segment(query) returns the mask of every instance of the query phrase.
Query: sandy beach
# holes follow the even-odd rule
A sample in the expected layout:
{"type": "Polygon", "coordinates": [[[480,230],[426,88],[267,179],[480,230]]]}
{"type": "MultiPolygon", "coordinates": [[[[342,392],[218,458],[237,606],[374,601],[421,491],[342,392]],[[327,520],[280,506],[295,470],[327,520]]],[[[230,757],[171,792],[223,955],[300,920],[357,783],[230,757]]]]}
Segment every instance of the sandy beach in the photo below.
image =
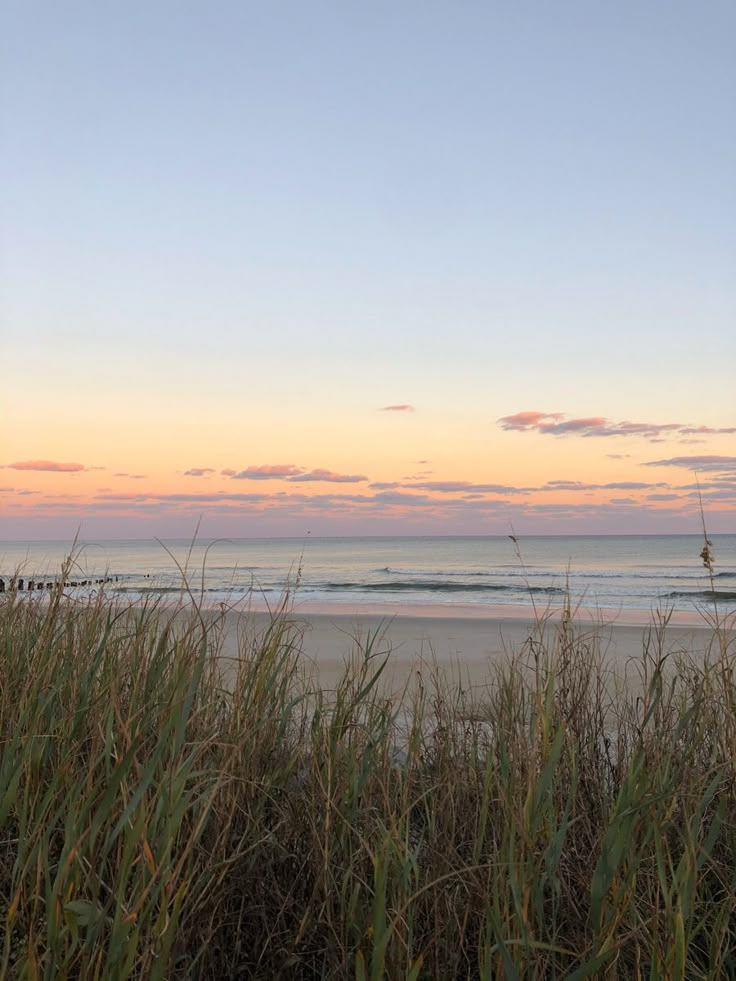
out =
{"type": "MultiPolygon", "coordinates": [[[[533,608],[499,607],[494,609],[431,607],[362,607],[347,611],[302,605],[289,614],[299,632],[304,666],[324,688],[332,687],[343,671],[345,663],[370,641],[373,651],[390,655],[385,678],[391,690],[398,691],[419,671],[435,666],[473,687],[482,687],[492,677],[493,667],[510,654],[521,652],[530,637],[540,637],[540,629],[549,643],[561,623],[561,611],[540,611],[535,619],[533,608]]],[[[642,610],[579,612],[574,621],[576,633],[601,653],[604,661],[618,675],[628,677],[627,666],[640,658],[648,637],[656,630],[654,616],[642,610]]],[[[718,648],[713,628],[697,613],[680,612],[672,617],[663,634],[663,649],[670,653],[687,652],[701,657],[718,648]]],[[[232,609],[225,614],[223,653],[225,657],[237,656],[239,638],[244,632],[264,630],[270,618],[262,609],[243,613],[232,609]]],[[[733,649],[734,630],[727,635],[733,649]]]]}

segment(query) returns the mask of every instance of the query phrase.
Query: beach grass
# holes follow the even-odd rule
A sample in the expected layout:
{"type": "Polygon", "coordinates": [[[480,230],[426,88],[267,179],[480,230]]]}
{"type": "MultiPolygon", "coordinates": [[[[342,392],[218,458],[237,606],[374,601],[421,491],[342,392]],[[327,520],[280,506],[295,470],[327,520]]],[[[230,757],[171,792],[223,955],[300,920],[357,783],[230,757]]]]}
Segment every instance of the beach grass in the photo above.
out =
{"type": "Polygon", "coordinates": [[[300,660],[300,630],[286,595],[263,630],[252,630],[245,615],[238,658],[222,657],[223,615],[194,604],[173,611],[153,602],[125,606],[104,596],[71,602],[59,588],[47,599],[3,597],[0,617],[0,977],[72,979],[177,978],[437,978],[736,978],[736,677],[728,633],[715,623],[710,656],[666,653],[667,614],[654,621],[626,685],[611,673],[593,632],[578,629],[569,609],[551,625],[538,622],[524,647],[489,667],[488,685],[471,689],[439,665],[427,667],[398,699],[382,683],[388,653],[373,634],[356,639],[355,652],[334,690],[321,691],[300,660]]]}

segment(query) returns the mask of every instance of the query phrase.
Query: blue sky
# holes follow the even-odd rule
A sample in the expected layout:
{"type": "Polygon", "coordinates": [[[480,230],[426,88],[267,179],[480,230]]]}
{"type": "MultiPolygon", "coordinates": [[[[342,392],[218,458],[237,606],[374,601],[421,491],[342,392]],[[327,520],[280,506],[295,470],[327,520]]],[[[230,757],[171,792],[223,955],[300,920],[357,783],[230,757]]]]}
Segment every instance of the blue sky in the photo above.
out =
{"type": "Polygon", "coordinates": [[[6,3],[0,50],[3,212],[1,321],[9,370],[0,408],[12,421],[28,423],[10,451],[20,457],[88,456],[83,432],[70,441],[69,428],[92,403],[124,412],[130,428],[109,421],[109,438],[128,459],[147,420],[165,418],[178,445],[192,439],[200,460],[210,439],[202,417],[241,419],[258,419],[278,453],[282,432],[296,416],[304,420],[303,441],[327,431],[337,406],[359,433],[364,410],[409,401],[452,441],[477,441],[476,426],[525,410],[725,426],[734,418],[736,206],[735,7],[732,3],[331,3],[161,3],[6,3]]]}

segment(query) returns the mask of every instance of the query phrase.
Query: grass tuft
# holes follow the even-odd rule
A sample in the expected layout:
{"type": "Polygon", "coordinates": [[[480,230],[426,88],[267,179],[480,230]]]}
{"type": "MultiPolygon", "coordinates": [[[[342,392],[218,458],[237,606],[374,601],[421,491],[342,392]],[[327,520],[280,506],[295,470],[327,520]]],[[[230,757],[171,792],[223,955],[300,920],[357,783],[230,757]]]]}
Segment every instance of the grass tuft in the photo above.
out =
{"type": "Polygon", "coordinates": [[[244,621],[235,662],[222,658],[223,614],[191,605],[171,612],[154,602],[125,607],[100,596],[83,603],[66,601],[60,589],[46,601],[7,595],[0,611],[0,978],[177,978],[553,978],[617,977],[691,979],[736,976],[736,735],[734,653],[723,630],[707,658],[665,654],[666,615],[652,627],[638,665],[638,683],[623,687],[610,675],[594,634],[579,629],[569,608],[558,623],[541,625],[522,650],[497,664],[481,692],[431,669],[398,701],[387,696],[382,677],[388,655],[374,635],[363,638],[334,691],[323,691],[301,670],[299,629],[285,599],[259,634],[244,621]]]}

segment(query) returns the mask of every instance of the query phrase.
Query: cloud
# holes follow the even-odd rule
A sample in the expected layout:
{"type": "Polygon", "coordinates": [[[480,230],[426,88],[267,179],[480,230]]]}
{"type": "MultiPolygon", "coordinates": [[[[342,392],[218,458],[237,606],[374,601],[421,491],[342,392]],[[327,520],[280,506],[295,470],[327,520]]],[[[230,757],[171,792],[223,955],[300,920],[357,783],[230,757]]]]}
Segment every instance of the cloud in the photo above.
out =
{"type": "Polygon", "coordinates": [[[715,500],[736,501],[736,491],[730,489],[724,488],[722,489],[706,491],[702,493],[703,500],[715,500]]]}
{"type": "Polygon", "coordinates": [[[623,481],[619,482],[610,482],[605,484],[597,485],[591,489],[607,489],[630,490],[634,490],[647,489],[653,487],[660,487],[665,485],[661,483],[653,484],[643,482],[627,481],[623,481]]]}
{"type": "Polygon", "coordinates": [[[543,434],[561,435],[576,434],[585,437],[608,437],[634,435],[653,437],[664,431],[679,430],[679,424],[666,424],[662,425],[646,423],[634,423],[628,422],[612,423],[605,417],[584,417],[563,420],[556,423],[543,423],[536,427],[543,434]]]}
{"type": "Polygon", "coordinates": [[[681,424],[673,423],[664,424],[648,423],[634,423],[626,421],[610,425],[611,435],[641,435],[656,438],[663,432],[682,432],[683,428],[681,424]]]}
{"type": "Polygon", "coordinates": [[[209,492],[205,493],[144,493],[112,493],[98,494],[95,498],[96,503],[100,501],[125,504],[144,502],[153,502],[167,504],[192,504],[203,505],[228,502],[237,503],[261,503],[277,507],[322,507],[336,505],[368,505],[405,503],[416,504],[422,502],[429,504],[440,503],[424,495],[401,493],[386,493],[373,495],[351,494],[337,494],[313,495],[298,493],[289,494],[285,493],[271,494],[266,492],[248,493],[209,492]]]}
{"type": "Polygon", "coordinates": [[[363,475],[346,475],[335,473],[325,469],[318,468],[311,471],[303,473],[289,478],[289,482],[318,482],[341,483],[356,483],[365,481],[369,478],[363,475]]]}
{"type": "Polygon", "coordinates": [[[620,481],[604,483],[590,483],[578,481],[562,480],[552,480],[542,487],[533,489],[543,491],[586,491],[609,490],[641,490],[668,487],[668,484],[661,482],[620,481]]]}
{"type": "Polygon", "coordinates": [[[210,468],[204,468],[194,467],[184,472],[183,476],[200,477],[214,473],[214,469],[210,468]]]}
{"type": "Polygon", "coordinates": [[[575,434],[588,435],[594,434],[599,435],[610,435],[606,430],[607,420],[603,417],[585,417],[566,420],[555,423],[543,423],[538,426],[539,431],[547,434],[551,433],[555,435],[575,434]]]}
{"type": "Polygon", "coordinates": [[[662,488],[669,489],[670,485],[666,482],[624,481],[617,481],[605,483],[590,483],[577,480],[559,480],[552,480],[541,486],[520,486],[491,483],[475,483],[468,481],[440,480],[433,481],[391,482],[372,482],[368,488],[375,490],[391,490],[399,488],[410,491],[424,491],[446,495],[461,494],[466,497],[471,494],[475,496],[484,495],[528,495],[534,493],[573,492],[584,492],[618,490],[632,491],[637,490],[653,490],[662,488]]]}
{"type": "Polygon", "coordinates": [[[683,467],[692,470],[699,470],[707,472],[723,472],[736,470],[736,456],[727,456],[708,454],[702,455],[682,456],[646,462],[641,466],[654,467],[664,466],[683,467]]]}
{"type": "Polygon", "coordinates": [[[682,436],[702,434],[727,434],[736,432],[736,427],[724,427],[718,428],[702,426],[697,427],[680,423],[659,423],[623,421],[614,422],[603,416],[568,418],[562,413],[546,413],[535,411],[526,411],[499,418],[498,425],[504,430],[525,432],[534,431],[547,435],[563,436],[572,434],[587,437],[600,437],[637,436],[647,438],[651,441],[661,441],[663,434],[676,434],[682,436]]]}
{"type": "Polygon", "coordinates": [[[126,472],[117,472],[112,475],[113,477],[133,479],[137,480],[141,479],[145,479],[146,475],[142,474],[133,474],[126,472]]]}
{"type": "Polygon", "coordinates": [[[521,488],[498,484],[479,484],[463,481],[429,481],[427,482],[415,483],[410,486],[418,489],[443,493],[450,493],[471,492],[478,493],[509,494],[527,493],[529,488],[521,488]]]}
{"type": "Polygon", "coordinates": [[[304,470],[291,464],[283,464],[281,465],[271,465],[253,466],[249,467],[244,470],[232,474],[232,479],[243,480],[275,480],[298,476],[304,473],[304,470]]]}
{"type": "MultiPolygon", "coordinates": [[[[288,489],[284,483],[278,490],[263,485],[250,492],[205,491],[206,483],[191,493],[165,493],[146,490],[123,492],[100,492],[91,500],[81,495],[74,499],[67,495],[37,504],[33,512],[40,516],[83,516],[95,515],[188,520],[203,514],[220,518],[291,521],[334,519],[373,521],[381,519],[420,523],[433,521],[432,527],[445,530],[462,520],[540,522],[539,529],[558,529],[568,522],[576,529],[580,520],[595,522],[593,527],[620,528],[624,518],[628,526],[646,530],[647,523],[686,520],[697,527],[697,502],[692,494],[678,497],[672,492],[684,489],[666,484],[647,484],[640,482],[600,485],[560,479],[541,488],[511,488],[505,497],[487,497],[475,487],[501,488],[506,485],[475,485],[469,482],[444,482],[454,488],[450,491],[413,493],[418,487],[402,485],[406,490],[372,487],[370,492],[353,492],[353,488],[323,488],[323,493],[311,493],[312,484],[288,489]],[[652,494],[652,500],[637,501],[623,495],[604,502],[588,498],[574,491],[590,492],[590,488],[630,487],[634,489],[662,488],[662,497],[652,494]],[[546,489],[560,494],[544,503],[513,492],[546,489]]],[[[732,520],[736,503],[734,479],[727,487],[714,476],[703,484],[715,490],[709,514],[724,522],[732,520]]]]}
{"type": "Polygon", "coordinates": [[[4,468],[20,471],[37,471],[63,473],[76,473],[85,471],[85,465],[78,463],[69,463],[44,460],[33,460],[31,461],[23,461],[7,464],[4,468]]]}
{"type": "Polygon", "coordinates": [[[412,488],[443,493],[458,493],[462,492],[496,494],[526,494],[538,492],[615,490],[640,490],[660,488],[669,486],[661,482],[654,483],[637,481],[620,481],[605,483],[590,483],[574,480],[552,480],[541,486],[513,486],[489,483],[474,483],[463,481],[432,481],[404,485],[412,488]]]}
{"type": "Polygon", "coordinates": [[[356,483],[367,481],[369,477],[359,474],[341,474],[325,468],[315,468],[310,471],[292,464],[252,466],[240,472],[229,470],[220,472],[237,480],[283,480],[291,482],[356,483]]]}
{"type": "Polygon", "coordinates": [[[128,503],[136,503],[146,501],[151,501],[165,503],[193,503],[204,504],[223,501],[233,501],[258,502],[274,500],[273,496],[266,493],[248,494],[216,492],[208,493],[102,493],[95,496],[95,501],[102,501],[128,503]]]}
{"type": "Polygon", "coordinates": [[[525,431],[538,428],[543,424],[543,420],[550,419],[558,419],[562,418],[562,413],[546,413],[535,411],[523,411],[518,413],[500,418],[498,422],[502,429],[509,430],[525,431]]]}
{"type": "Polygon", "coordinates": [[[736,489],[736,474],[731,474],[727,473],[722,476],[714,475],[712,479],[708,481],[700,481],[683,485],[678,485],[675,489],[679,490],[694,491],[708,489],[721,489],[724,487],[736,489]]]}
{"type": "Polygon", "coordinates": [[[388,405],[380,408],[379,411],[386,412],[411,412],[415,411],[414,405],[409,404],[395,404],[393,405],[388,405]]]}
{"type": "Polygon", "coordinates": [[[374,501],[390,505],[399,504],[397,505],[420,506],[429,504],[434,505],[438,503],[425,495],[420,495],[410,494],[399,491],[388,491],[386,492],[380,492],[375,495],[374,501]]]}
{"type": "Polygon", "coordinates": [[[681,434],[684,435],[722,434],[732,434],[736,433],[736,427],[720,428],[714,428],[706,426],[700,426],[696,427],[686,427],[681,429],[681,434]]]}

